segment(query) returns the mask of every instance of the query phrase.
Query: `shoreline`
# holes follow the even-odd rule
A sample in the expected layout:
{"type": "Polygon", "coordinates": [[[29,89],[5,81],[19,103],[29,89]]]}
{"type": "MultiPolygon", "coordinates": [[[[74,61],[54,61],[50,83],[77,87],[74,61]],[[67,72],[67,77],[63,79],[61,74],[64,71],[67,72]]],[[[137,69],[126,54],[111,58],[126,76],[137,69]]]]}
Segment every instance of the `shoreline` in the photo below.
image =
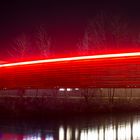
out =
{"type": "Polygon", "coordinates": [[[41,97],[1,97],[0,100],[0,110],[1,114],[0,117],[21,117],[26,118],[31,117],[53,117],[70,116],[89,115],[104,114],[113,113],[140,112],[140,98],[138,99],[132,97],[131,99],[124,99],[116,98],[112,99],[108,98],[95,98],[97,97],[87,99],[83,98],[77,99],[63,98],[45,97],[47,98],[41,97]]]}

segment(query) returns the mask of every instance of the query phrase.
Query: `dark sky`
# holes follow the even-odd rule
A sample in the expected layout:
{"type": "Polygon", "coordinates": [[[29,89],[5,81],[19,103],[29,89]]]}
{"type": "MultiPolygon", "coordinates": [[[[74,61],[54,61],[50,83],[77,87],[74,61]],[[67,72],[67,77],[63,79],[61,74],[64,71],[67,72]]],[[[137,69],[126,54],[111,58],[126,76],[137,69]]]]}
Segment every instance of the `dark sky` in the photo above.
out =
{"type": "Polygon", "coordinates": [[[15,1],[10,0],[8,1],[4,0],[0,2],[0,51],[1,58],[9,54],[6,54],[7,48],[8,50],[11,43],[11,40],[23,32],[32,33],[35,28],[41,24],[45,24],[49,35],[51,36],[53,44],[53,49],[61,52],[66,53],[70,50],[74,49],[76,43],[82,36],[89,20],[101,11],[107,13],[117,14],[126,16],[132,23],[138,25],[140,18],[140,5],[138,1],[131,1],[119,0],[121,1],[115,0],[102,0],[94,1],[90,2],[85,0],[84,2],[80,1],[66,1],[68,0],[62,1],[57,1],[49,0],[51,1],[43,0],[19,0],[15,1]]]}

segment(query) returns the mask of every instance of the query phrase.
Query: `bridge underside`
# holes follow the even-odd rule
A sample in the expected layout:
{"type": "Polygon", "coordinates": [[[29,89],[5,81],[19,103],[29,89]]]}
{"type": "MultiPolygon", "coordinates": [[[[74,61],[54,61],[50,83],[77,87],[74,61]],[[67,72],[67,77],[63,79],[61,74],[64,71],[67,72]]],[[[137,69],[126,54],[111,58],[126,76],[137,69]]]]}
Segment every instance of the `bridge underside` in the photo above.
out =
{"type": "Polygon", "coordinates": [[[61,87],[65,88],[69,87],[70,88],[140,88],[140,56],[133,56],[129,57],[107,58],[80,60],[62,61],[56,62],[44,63],[24,65],[21,65],[9,67],[0,67],[0,89],[4,89],[4,88],[8,89],[29,88],[61,88],[61,87]]]}

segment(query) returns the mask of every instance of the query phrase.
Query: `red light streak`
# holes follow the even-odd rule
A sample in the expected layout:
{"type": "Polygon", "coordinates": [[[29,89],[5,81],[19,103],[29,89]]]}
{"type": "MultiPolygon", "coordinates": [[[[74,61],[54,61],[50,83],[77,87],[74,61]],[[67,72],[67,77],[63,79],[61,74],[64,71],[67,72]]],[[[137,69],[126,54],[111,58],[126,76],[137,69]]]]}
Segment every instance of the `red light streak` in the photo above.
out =
{"type": "Polygon", "coordinates": [[[24,65],[39,64],[43,63],[58,62],[68,61],[81,60],[96,59],[110,58],[114,58],[127,57],[131,57],[140,56],[140,52],[134,52],[132,53],[126,53],[110,54],[97,55],[87,56],[81,56],[75,57],[63,58],[49,59],[39,60],[29,61],[21,62],[11,63],[5,64],[1,64],[0,67],[8,67],[17,66],[24,65]]]}

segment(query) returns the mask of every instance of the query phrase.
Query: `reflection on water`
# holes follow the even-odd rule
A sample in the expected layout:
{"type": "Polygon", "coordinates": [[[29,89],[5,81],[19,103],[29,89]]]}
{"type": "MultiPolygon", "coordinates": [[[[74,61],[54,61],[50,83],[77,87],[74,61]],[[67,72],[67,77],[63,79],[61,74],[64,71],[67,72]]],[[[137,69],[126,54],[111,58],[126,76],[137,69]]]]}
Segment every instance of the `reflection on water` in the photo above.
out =
{"type": "MultiPolygon", "coordinates": [[[[121,122],[116,122],[116,124],[110,124],[106,123],[101,125],[95,126],[94,125],[86,128],[77,128],[73,129],[69,127],[65,128],[65,130],[63,126],[59,127],[59,140],[64,140],[66,136],[66,140],[72,140],[72,138],[76,140],[130,140],[135,139],[133,140],[140,139],[140,118],[135,118],[135,119],[128,122],[123,121],[121,122]]],[[[53,140],[53,137],[52,138],[53,140]]]]}
{"type": "Polygon", "coordinates": [[[140,115],[128,115],[124,116],[110,116],[98,117],[79,119],[60,121],[48,121],[42,124],[37,123],[31,123],[33,124],[27,123],[12,123],[8,124],[7,122],[5,123],[0,123],[0,140],[139,140],[140,138],[140,115]]]}

